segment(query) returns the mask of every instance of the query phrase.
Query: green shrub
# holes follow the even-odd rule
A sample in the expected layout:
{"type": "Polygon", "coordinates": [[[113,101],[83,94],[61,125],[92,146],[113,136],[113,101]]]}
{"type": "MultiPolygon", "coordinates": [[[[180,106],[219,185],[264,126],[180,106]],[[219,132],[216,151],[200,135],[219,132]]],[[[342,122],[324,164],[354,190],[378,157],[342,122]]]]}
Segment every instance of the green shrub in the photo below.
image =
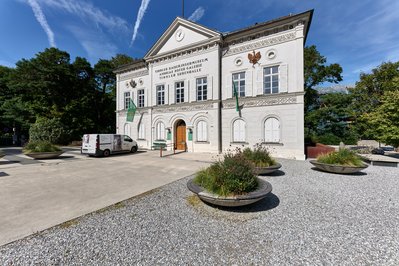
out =
{"type": "Polygon", "coordinates": [[[41,152],[50,152],[61,151],[61,149],[55,145],[52,144],[48,141],[30,141],[30,142],[26,144],[23,150],[24,153],[41,152]]]}
{"type": "Polygon", "coordinates": [[[339,165],[350,166],[362,166],[363,164],[361,158],[354,152],[347,149],[339,149],[341,150],[337,151],[327,154],[324,154],[317,157],[317,161],[322,163],[339,165]]]}
{"type": "Polygon", "coordinates": [[[253,166],[244,156],[242,152],[239,149],[236,154],[228,153],[224,155],[224,159],[216,162],[207,168],[198,172],[194,180],[195,183],[201,186],[210,192],[222,196],[227,196],[244,194],[255,190],[258,185],[257,177],[253,171],[253,166]]]}
{"type": "Polygon", "coordinates": [[[253,163],[255,167],[268,167],[276,164],[276,161],[271,157],[269,152],[266,147],[264,147],[261,145],[257,144],[253,150],[249,149],[251,148],[246,148],[243,150],[243,154],[246,159],[253,163]]]}
{"type": "Polygon", "coordinates": [[[51,143],[64,144],[68,143],[69,139],[66,131],[64,128],[64,126],[59,118],[54,118],[50,119],[46,118],[37,118],[36,122],[31,126],[29,132],[31,141],[47,141],[51,143]]]}

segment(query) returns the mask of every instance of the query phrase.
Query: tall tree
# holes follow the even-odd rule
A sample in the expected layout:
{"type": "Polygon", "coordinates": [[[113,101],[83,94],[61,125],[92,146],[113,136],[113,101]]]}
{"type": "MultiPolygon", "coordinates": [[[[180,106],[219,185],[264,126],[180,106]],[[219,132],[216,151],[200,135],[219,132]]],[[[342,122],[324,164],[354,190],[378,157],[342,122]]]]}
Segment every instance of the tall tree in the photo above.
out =
{"type": "Polygon", "coordinates": [[[342,81],[342,68],[339,64],[333,63],[335,64],[326,65],[327,59],[319,53],[315,45],[304,47],[304,67],[305,107],[305,113],[306,113],[316,106],[318,105],[318,94],[316,90],[315,91],[315,86],[325,82],[336,83],[342,81]]]}
{"type": "MultiPolygon", "coordinates": [[[[377,140],[385,143],[389,145],[393,145],[395,147],[399,147],[399,89],[394,91],[385,91],[380,100],[380,105],[376,107],[373,111],[369,113],[365,113],[363,116],[371,127],[370,127],[369,131],[372,131],[371,134],[374,135],[377,140]]],[[[399,78],[394,79],[396,85],[399,85],[399,78]]]]}
{"type": "MultiPolygon", "coordinates": [[[[364,73],[360,74],[360,80],[356,84],[355,88],[351,91],[355,97],[352,106],[355,113],[354,125],[359,135],[364,139],[380,139],[382,132],[378,130],[375,130],[375,123],[369,124],[374,120],[370,119],[369,113],[374,113],[378,110],[382,110],[380,105],[384,102],[389,105],[388,101],[386,98],[387,92],[394,92],[399,90],[399,61],[395,63],[389,62],[383,63],[368,74],[364,73]]],[[[372,117],[376,117],[373,114],[372,117]]]]}

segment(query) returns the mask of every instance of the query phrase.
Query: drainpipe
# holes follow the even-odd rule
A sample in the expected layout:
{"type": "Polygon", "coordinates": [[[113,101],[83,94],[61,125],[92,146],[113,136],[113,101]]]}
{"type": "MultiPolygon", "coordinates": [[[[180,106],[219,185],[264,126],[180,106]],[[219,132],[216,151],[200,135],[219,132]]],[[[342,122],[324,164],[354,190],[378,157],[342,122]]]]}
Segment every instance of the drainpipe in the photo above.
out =
{"type": "Polygon", "coordinates": [[[218,69],[219,73],[218,72],[219,80],[218,85],[219,89],[218,104],[218,130],[218,152],[221,153],[222,153],[222,57],[223,39],[223,35],[222,38],[222,42],[219,43],[219,49],[218,53],[219,61],[219,65],[218,69]]]}

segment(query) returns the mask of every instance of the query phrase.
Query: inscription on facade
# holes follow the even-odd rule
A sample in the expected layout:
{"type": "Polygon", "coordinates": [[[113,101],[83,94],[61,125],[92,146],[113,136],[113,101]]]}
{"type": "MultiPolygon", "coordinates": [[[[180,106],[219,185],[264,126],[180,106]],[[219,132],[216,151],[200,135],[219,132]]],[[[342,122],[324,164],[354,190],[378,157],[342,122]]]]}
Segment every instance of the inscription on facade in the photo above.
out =
{"type": "Polygon", "coordinates": [[[208,58],[202,58],[204,59],[200,59],[174,65],[165,67],[163,67],[154,71],[156,75],[158,75],[159,79],[164,79],[173,78],[189,74],[197,73],[201,72],[203,68],[205,63],[208,62],[208,58]]]}

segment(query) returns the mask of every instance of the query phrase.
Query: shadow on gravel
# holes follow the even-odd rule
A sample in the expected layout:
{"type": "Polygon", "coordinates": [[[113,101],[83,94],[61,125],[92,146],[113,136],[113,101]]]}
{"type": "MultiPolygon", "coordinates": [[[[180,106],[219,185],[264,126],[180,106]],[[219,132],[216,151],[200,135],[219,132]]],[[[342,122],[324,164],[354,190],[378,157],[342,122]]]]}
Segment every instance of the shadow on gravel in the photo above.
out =
{"type": "Polygon", "coordinates": [[[203,202],[207,205],[224,211],[242,213],[249,213],[267,211],[275,208],[280,204],[280,200],[279,199],[275,194],[271,193],[268,196],[261,200],[257,202],[250,205],[238,207],[225,207],[213,205],[205,202],[203,202]]]}
{"type": "Polygon", "coordinates": [[[0,172],[0,177],[8,176],[10,175],[4,172],[0,172]]]}
{"type": "Polygon", "coordinates": [[[280,170],[277,170],[273,172],[268,174],[260,174],[259,176],[263,177],[274,176],[281,176],[285,175],[285,172],[280,170]]]}
{"type": "Polygon", "coordinates": [[[360,172],[348,174],[344,174],[334,173],[323,171],[315,167],[312,167],[311,169],[318,172],[334,175],[338,175],[351,176],[363,176],[368,174],[364,172],[360,172]]]}
{"type": "Polygon", "coordinates": [[[6,165],[11,164],[20,163],[20,161],[0,161],[0,165],[6,165]]]}

